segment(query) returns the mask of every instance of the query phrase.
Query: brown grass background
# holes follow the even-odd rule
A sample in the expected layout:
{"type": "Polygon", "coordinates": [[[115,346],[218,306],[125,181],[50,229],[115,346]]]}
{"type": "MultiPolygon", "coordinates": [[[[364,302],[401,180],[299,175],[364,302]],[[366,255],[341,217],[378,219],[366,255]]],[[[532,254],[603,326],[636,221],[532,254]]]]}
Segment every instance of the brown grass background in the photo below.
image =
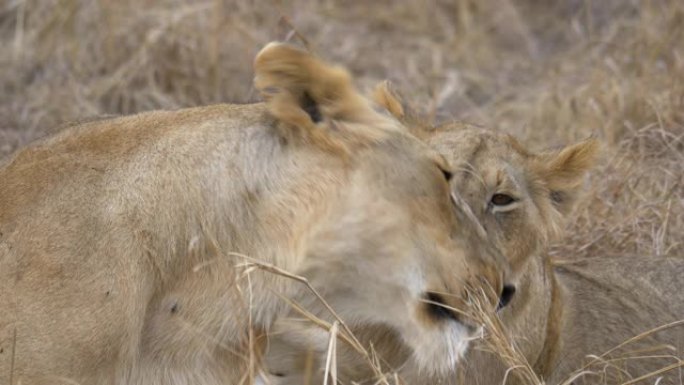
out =
{"type": "Polygon", "coordinates": [[[295,0],[291,1],[69,0],[3,0],[0,7],[0,158],[32,140],[53,131],[61,123],[101,114],[126,114],[158,108],[169,109],[222,102],[250,102],[257,98],[252,87],[251,59],[268,40],[296,40],[326,59],[346,65],[357,78],[363,90],[388,77],[405,95],[437,122],[455,118],[513,133],[534,149],[545,149],[593,135],[603,142],[603,157],[588,181],[588,192],[569,224],[569,236],[552,248],[552,255],[562,258],[631,253],[647,255],[683,255],[684,205],[684,0],[475,0],[357,1],[295,0]]]}

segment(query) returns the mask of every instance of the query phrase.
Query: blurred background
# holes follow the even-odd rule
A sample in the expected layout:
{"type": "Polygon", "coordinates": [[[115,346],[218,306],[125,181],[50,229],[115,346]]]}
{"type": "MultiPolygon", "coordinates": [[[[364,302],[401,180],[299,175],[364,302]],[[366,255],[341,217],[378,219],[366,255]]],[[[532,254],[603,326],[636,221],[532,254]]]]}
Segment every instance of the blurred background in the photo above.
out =
{"type": "Polygon", "coordinates": [[[56,131],[61,123],[104,114],[128,114],[151,109],[169,109],[226,102],[243,103],[257,100],[252,84],[252,60],[260,48],[270,40],[289,40],[305,46],[327,60],[347,65],[364,91],[385,78],[393,81],[401,93],[431,121],[463,120],[514,134],[532,150],[541,150],[595,135],[603,142],[602,160],[587,182],[587,193],[569,224],[568,237],[552,249],[553,257],[566,259],[614,254],[683,255],[684,203],[684,0],[477,0],[353,1],[301,0],[285,1],[75,0],[1,0],[0,9],[0,159],[29,141],[56,131]]]}

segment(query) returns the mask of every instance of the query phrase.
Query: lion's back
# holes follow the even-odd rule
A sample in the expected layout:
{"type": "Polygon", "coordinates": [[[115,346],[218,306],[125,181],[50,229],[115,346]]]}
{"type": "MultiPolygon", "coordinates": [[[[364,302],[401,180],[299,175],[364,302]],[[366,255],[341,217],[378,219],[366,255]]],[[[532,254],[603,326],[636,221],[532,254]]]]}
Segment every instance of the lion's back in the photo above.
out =
{"type": "MultiPolygon", "coordinates": [[[[643,358],[614,361],[623,371],[607,370],[605,375],[619,376],[628,373],[634,377],[663,368],[671,362],[662,355],[684,359],[684,279],[684,257],[630,256],[610,257],[598,257],[557,269],[559,281],[567,290],[569,300],[565,310],[568,316],[564,326],[567,330],[562,341],[564,354],[559,365],[565,369],[555,372],[563,378],[571,370],[579,368],[584,357],[590,354],[599,355],[643,333],[642,337],[613,352],[612,357],[634,356],[634,351],[649,351],[643,358]],[[659,329],[668,324],[672,326],[659,329]]],[[[603,361],[599,360],[590,370],[604,367],[603,361]]],[[[675,370],[668,375],[677,375],[675,370]]]]}
{"type": "Polygon", "coordinates": [[[174,210],[174,194],[192,182],[178,177],[196,175],[207,150],[203,145],[216,141],[216,133],[228,131],[228,135],[245,135],[231,128],[263,125],[264,110],[261,105],[238,106],[218,105],[177,111],[160,111],[119,118],[96,120],[66,127],[55,135],[36,142],[19,151],[0,166],[0,307],[0,346],[5,351],[17,340],[22,350],[0,356],[0,373],[7,373],[13,361],[27,363],[27,356],[39,361],[47,372],[55,358],[68,359],[76,343],[79,351],[88,352],[95,346],[110,346],[111,349],[97,350],[94,362],[110,362],[125,339],[140,331],[144,318],[145,305],[156,289],[155,256],[149,254],[153,222],[143,222],[143,218],[165,218],[168,214],[157,210],[174,210]],[[77,337],[63,330],[64,326],[87,333],[77,337]],[[49,347],[39,341],[50,341],[49,347]]]}

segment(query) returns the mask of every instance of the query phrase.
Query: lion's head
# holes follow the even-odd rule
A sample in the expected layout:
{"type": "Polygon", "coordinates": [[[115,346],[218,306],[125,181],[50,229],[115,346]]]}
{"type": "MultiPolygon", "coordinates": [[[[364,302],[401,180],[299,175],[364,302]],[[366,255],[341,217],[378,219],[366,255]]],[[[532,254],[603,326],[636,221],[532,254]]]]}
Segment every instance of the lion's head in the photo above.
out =
{"type": "Polygon", "coordinates": [[[563,226],[563,220],[572,208],[582,183],[585,172],[593,165],[597,148],[596,140],[590,139],[556,150],[534,153],[527,150],[512,136],[496,131],[455,123],[436,128],[426,141],[448,159],[455,171],[452,186],[469,204],[490,234],[494,236],[513,265],[519,265],[532,256],[538,256],[560,233],[563,226]]]}
{"type": "Polygon", "coordinates": [[[389,83],[385,82],[375,87],[374,100],[398,119],[410,127],[413,132],[446,159],[453,171],[454,177],[451,181],[451,189],[464,199],[491,236],[495,238],[501,249],[513,265],[518,265],[530,256],[536,256],[560,235],[564,220],[573,208],[585,175],[595,162],[598,152],[598,141],[592,138],[561,148],[538,152],[529,151],[515,137],[502,132],[457,122],[451,122],[434,127],[425,126],[422,121],[403,101],[389,83]]]}
{"type": "MultiPolygon", "coordinates": [[[[451,197],[449,185],[452,173],[444,158],[415,137],[395,119],[376,112],[352,87],[347,72],[326,65],[304,52],[285,45],[269,45],[256,58],[256,85],[266,99],[270,112],[284,126],[307,132],[308,140],[344,160],[337,166],[347,169],[350,186],[339,191],[336,202],[330,203],[324,218],[319,220],[307,246],[307,257],[297,268],[297,273],[308,278],[335,310],[351,325],[382,325],[395,331],[412,352],[422,369],[431,372],[442,372],[454,367],[478,327],[460,314],[467,291],[484,286],[496,296],[502,291],[506,266],[478,229],[451,197]]],[[[300,292],[294,299],[318,316],[331,318],[326,309],[313,297],[300,292]]],[[[331,178],[339,178],[338,173],[328,173],[331,178]]]]}

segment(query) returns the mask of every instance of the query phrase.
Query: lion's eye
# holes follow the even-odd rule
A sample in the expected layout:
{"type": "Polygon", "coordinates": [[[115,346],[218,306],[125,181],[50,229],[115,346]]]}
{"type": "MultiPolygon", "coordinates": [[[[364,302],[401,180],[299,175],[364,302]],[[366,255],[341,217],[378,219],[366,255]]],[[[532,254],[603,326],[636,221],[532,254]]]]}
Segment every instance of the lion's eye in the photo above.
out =
{"type": "Polygon", "coordinates": [[[496,206],[506,206],[511,204],[515,202],[517,200],[516,199],[506,194],[498,193],[493,195],[491,199],[491,203],[496,206]]]}

